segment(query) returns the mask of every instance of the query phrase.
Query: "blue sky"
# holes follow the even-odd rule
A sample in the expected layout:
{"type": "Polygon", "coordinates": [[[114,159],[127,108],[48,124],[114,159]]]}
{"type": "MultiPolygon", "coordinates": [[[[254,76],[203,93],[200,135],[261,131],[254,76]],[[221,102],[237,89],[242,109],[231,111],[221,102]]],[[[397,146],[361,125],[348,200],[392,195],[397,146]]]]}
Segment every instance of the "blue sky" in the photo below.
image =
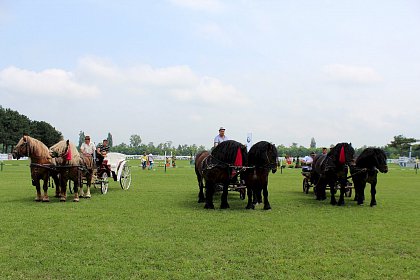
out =
{"type": "Polygon", "coordinates": [[[227,136],[244,143],[247,133],[252,132],[254,141],[265,140],[289,146],[294,142],[307,147],[313,136],[320,147],[344,141],[353,143],[356,147],[386,145],[398,134],[419,139],[420,69],[420,1],[251,1],[183,0],[149,1],[16,1],[2,0],[0,6],[0,106],[16,110],[34,120],[48,121],[67,138],[75,142],[81,130],[98,142],[111,131],[115,144],[129,143],[130,135],[139,134],[144,142],[203,145],[209,148],[220,126],[225,126],[227,136]]]}

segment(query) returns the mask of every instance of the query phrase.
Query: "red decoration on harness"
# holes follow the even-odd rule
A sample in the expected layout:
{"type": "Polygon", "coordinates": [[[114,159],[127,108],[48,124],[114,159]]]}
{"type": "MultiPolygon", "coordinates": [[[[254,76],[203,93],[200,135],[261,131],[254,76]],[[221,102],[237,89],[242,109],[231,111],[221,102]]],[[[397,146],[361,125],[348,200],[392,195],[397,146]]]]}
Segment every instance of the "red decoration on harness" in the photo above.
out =
{"type": "Polygon", "coordinates": [[[242,166],[242,155],[241,150],[242,149],[238,148],[234,164],[236,166],[242,166]]]}
{"type": "Polygon", "coordinates": [[[339,159],[339,163],[341,164],[345,164],[346,158],[345,160],[345,155],[344,146],[342,146],[340,152],[339,159]]]}
{"type": "MultiPolygon", "coordinates": [[[[242,153],[240,148],[238,148],[236,156],[234,163],[234,166],[242,166],[242,153]]],[[[232,178],[236,175],[237,171],[234,169],[233,168],[231,176],[232,178]]]]}
{"type": "Polygon", "coordinates": [[[72,159],[71,147],[69,145],[68,151],[66,155],[66,160],[69,161],[72,159]]]}

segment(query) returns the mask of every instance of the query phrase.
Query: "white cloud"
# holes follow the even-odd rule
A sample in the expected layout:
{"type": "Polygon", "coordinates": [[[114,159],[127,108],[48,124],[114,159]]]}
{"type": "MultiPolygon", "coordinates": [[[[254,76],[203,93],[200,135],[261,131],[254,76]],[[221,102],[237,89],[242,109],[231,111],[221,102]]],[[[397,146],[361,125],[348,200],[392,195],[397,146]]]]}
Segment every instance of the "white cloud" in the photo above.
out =
{"type": "Polygon", "coordinates": [[[18,68],[11,66],[0,71],[0,90],[9,93],[15,94],[47,96],[58,96],[70,98],[79,97],[87,98],[97,96],[101,93],[96,86],[86,85],[80,83],[75,80],[73,73],[58,69],[48,69],[38,72],[18,68]]]}
{"type": "Polygon", "coordinates": [[[194,10],[201,10],[213,12],[217,12],[223,10],[224,8],[223,4],[219,1],[217,0],[170,0],[170,2],[177,6],[188,8],[194,10]]]}
{"type": "Polygon", "coordinates": [[[382,78],[373,68],[348,65],[338,64],[331,64],[323,67],[323,72],[326,76],[327,80],[336,83],[350,84],[359,85],[370,84],[380,82],[383,80],[382,78]]]}

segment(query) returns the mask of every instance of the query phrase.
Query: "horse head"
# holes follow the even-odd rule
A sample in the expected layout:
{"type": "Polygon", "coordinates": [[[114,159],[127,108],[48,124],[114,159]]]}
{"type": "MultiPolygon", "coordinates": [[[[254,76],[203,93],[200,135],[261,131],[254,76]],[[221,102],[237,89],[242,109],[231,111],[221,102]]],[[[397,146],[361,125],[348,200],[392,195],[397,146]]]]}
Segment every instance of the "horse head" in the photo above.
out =
{"type": "Polygon", "coordinates": [[[15,146],[12,152],[12,155],[14,159],[18,159],[23,156],[28,156],[29,158],[29,143],[28,136],[24,135],[18,142],[15,146]]]}
{"type": "Polygon", "coordinates": [[[269,149],[269,153],[270,153],[269,159],[271,170],[273,174],[276,172],[279,165],[278,152],[276,147],[274,144],[270,143],[269,149]]]}
{"type": "Polygon", "coordinates": [[[72,155],[71,148],[69,140],[62,140],[54,145],[49,149],[51,157],[56,159],[57,162],[64,162],[68,161],[72,159],[72,155]]]}
{"type": "Polygon", "coordinates": [[[386,155],[384,151],[378,148],[374,150],[376,151],[375,157],[376,161],[376,166],[378,170],[382,173],[386,173],[388,172],[387,159],[386,155]]]}

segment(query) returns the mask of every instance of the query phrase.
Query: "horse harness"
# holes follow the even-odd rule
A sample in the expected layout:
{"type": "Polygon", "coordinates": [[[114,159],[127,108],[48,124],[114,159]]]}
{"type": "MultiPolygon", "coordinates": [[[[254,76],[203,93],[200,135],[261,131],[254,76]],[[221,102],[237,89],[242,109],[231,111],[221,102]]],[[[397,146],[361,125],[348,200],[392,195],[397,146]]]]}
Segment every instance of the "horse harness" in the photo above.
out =
{"type": "Polygon", "coordinates": [[[248,169],[253,169],[254,167],[241,166],[237,166],[229,164],[220,160],[209,154],[209,155],[205,157],[201,163],[201,174],[202,174],[206,171],[211,170],[216,167],[224,169],[226,168],[228,169],[230,178],[232,178],[248,169]],[[229,171],[231,170],[232,172],[229,171]]]}

